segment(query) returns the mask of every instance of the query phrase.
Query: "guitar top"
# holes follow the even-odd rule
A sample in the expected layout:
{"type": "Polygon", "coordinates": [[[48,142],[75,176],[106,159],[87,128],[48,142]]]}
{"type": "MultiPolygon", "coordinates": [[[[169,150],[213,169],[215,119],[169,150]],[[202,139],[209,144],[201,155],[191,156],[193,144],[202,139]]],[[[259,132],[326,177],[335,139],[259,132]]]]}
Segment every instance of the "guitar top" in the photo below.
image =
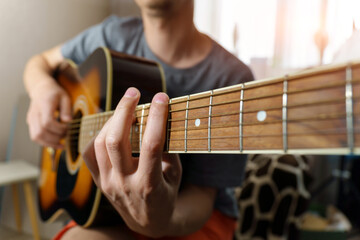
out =
{"type": "MultiPolygon", "coordinates": [[[[155,93],[166,90],[163,72],[159,64],[147,60],[111,51],[105,48],[99,48],[79,67],[70,61],[64,62],[55,73],[54,77],[70,96],[73,114],[73,120],[69,125],[68,133],[65,139],[65,150],[43,149],[41,164],[41,173],[38,190],[40,215],[43,220],[54,220],[65,210],[78,224],[86,227],[105,222],[105,220],[113,221],[111,216],[119,217],[107,203],[105,198],[101,198],[101,193],[93,183],[91,175],[84,162],[81,155],[81,148],[88,143],[78,138],[84,133],[91,140],[100,129],[93,131],[88,131],[86,124],[81,125],[85,117],[114,109],[128,87],[137,87],[141,92],[141,103],[149,102],[155,93]]],[[[100,120],[95,123],[100,126],[100,120]]]]}

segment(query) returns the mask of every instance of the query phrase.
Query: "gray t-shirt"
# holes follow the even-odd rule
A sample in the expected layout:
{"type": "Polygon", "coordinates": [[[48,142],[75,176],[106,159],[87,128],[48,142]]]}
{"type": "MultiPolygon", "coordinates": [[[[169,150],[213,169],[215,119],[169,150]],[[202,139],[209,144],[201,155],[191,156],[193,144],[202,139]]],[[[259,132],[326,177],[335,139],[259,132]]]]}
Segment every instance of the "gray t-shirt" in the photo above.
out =
{"type": "MultiPolygon", "coordinates": [[[[192,67],[184,69],[179,69],[171,67],[160,60],[150,49],[147,44],[144,34],[142,20],[138,18],[120,18],[116,16],[111,16],[101,23],[86,30],[71,40],[65,43],[61,49],[63,56],[72,60],[78,64],[82,63],[95,49],[101,46],[105,46],[113,50],[150,59],[159,62],[162,66],[165,73],[167,92],[170,98],[201,92],[253,80],[253,76],[248,67],[214,41],[211,51],[207,58],[192,67]]],[[[218,191],[214,207],[229,216],[237,217],[237,207],[233,191],[233,187],[240,185],[242,181],[244,168],[246,160],[246,155],[214,154],[180,154],[183,170],[183,174],[182,181],[203,186],[216,187],[218,191]]]]}

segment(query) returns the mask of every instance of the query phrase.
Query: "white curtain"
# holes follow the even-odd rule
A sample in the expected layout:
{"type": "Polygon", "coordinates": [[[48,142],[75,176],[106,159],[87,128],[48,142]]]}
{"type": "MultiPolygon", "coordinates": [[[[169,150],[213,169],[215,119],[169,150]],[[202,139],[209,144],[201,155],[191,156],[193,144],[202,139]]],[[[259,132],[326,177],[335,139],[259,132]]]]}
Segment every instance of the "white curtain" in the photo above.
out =
{"type": "Polygon", "coordinates": [[[309,67],[319,64],[320,54],[314,39],[315,35],[322,25],[328,39],[324,54],[322,63],[330,63],[339,47],[351,36],[353,19],[360,28],[360,0],[251,0],[195,0],[195,21],[199,29],[207,33],[249,65],[253,61],[263,60],[274,68],[292,69],[309,67]]]}

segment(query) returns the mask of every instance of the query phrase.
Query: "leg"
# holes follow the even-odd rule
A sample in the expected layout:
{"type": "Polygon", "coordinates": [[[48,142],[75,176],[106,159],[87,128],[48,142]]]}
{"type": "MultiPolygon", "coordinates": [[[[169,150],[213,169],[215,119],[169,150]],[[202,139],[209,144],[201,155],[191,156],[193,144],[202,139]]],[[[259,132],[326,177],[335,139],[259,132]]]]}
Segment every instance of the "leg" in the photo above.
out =
{"type": "Polygon", "coordinates": [[[18,190],[18,186],[15,182],[15,184],[12,184],[12,191],[13,199],[14,209],[16,225],[18,231],[21,232],[22,230],[22,226],[21,213],[19,199],[18,190]]]}
{"type": "Polygon", "coordinates": [[[84,228],[77,226],[74,227],[64,234],[61,240],[74,240],[72,239],[80,240],[84,239],[85,240],[111,240],[115,239],[124,240],[134,240],[134,238],[130,230],[123,224],[119,225],[111,226],[107,227],[85,228],[84,228]]]}
{"type": "Polygon", "coordinates": [[[37,220],[35,211],[33,198],[31,184],[29,181],[25,181],[23,187],[24,185],[24,189],[25,197],[30,218],[33,232],[34,239],[39,240],[40,240],[40,236],[39,233],[37,220]]]}

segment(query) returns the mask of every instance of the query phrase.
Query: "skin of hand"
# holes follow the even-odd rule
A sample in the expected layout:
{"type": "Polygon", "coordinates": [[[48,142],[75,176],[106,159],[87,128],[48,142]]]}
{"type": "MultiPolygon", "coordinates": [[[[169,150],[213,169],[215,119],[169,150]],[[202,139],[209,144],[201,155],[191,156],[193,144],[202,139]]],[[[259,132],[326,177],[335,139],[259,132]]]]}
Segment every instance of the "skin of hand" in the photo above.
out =
{"type": "Polygon", "coordinates": [[[31,100],[29,109],[27,115],[27,121],[31,139],[44,146],[56,148],[61,148],[64,146],[60,143],[60,139],[63,138],[66,133],[67,127],[65,123],[71,121],[71,103],[68,94],[57,84],[55,79],[52,77],[52,73],[63,60],[60,50],[60,45],[39,55],[37,55],[30,59],[25,69],[24,76],[25,85],[31,100]]]}
{"type": "Polygon", "coordinates": [[[56,148],[60,148],[64,147],[60,143],[60,139],[65,136],[67,128],[66,122],[70,120],[68,111],[70,111],[70,99],[63,89],[54,82],[49,81],[40,83],[33,89],[32,93],[30,106],[27,115],[27,122],[29,126],[30,136],[32,140],[37,142],[41,145],[56,148]],[[60,121],[58,121],[55,114],[57,110],[60,112],[60,121]]]}
{"type": "Polygon", "coordinates": [[[129,88],[119,103],[111,119],[107,122],[94,141],[88,146],[83,155],[85,161],[93,176],[94,181],[120,214],[129,228],[136,232],[153,237],[160,237],[167,233],[163,232],[170,227],[178,194],[182,170],[178,155],[163,153],[168,110],[168,98],[166,94],[160,92],[154,96],[151,106],[144,134],[139,158],[132,157],[129,135],[134,116],[134,111],[140,96],[139,90],[133,88],[129,88]]]}

